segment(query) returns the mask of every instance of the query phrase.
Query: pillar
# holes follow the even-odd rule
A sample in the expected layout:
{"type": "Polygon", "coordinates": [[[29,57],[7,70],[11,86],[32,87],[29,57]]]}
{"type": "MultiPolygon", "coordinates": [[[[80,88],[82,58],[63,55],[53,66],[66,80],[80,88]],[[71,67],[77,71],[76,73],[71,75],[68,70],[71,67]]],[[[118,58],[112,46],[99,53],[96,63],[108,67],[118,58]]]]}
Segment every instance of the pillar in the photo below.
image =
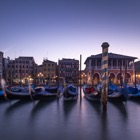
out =
{"type": "Polygon", "coordinates": [[[105,42],[101,45],[102,49],[102,88],[101,99],[103,107],[103,111],[105,111],[107,108],[107,101],[108,87],[108,50],[109,44],[106,42],[105,42]]]}

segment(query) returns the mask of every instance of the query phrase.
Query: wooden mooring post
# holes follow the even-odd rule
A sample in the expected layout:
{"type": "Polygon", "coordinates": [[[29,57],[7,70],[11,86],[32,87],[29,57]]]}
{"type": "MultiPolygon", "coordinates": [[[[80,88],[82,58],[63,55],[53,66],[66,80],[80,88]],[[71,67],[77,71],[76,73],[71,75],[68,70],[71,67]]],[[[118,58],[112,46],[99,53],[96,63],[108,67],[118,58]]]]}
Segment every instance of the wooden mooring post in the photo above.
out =
{"type": "Polygon", "coordinates": [[[80,100],[81,98],[81,87],[82,89],[81,82],[81,67],[82,59],[82,55],[80,55],[80,75],[79,73],[80,81],[80,100]]]}
{"type": "Polygon", "coordinates": [[[101,94],[101,98],[103,109],[103,111],[106,111],[107,109],[107,101],[108,87],[108,50],[109,44],[106,42],[105,42],[101,45],[102,49],[102,85],[101,94]]]}

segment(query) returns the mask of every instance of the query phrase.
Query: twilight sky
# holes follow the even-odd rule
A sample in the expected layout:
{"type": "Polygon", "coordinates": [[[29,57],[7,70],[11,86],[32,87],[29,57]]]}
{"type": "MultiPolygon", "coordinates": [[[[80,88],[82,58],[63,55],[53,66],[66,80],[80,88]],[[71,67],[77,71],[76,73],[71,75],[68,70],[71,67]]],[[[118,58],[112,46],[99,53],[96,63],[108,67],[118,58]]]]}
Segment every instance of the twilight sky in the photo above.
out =
{"type": "MultiPolygon", "coordinates": [[[[9,56],[12,60],[20,56],[33,56],[37,64],[42,64],[44,58],[48,58],[48,59],[56,62],[60,59],[65,58],[73,58],[80,60],[80,53],[82,56],[82,62],[83,64],[87,57],[98,54],[102,52],[101,44],[104,42],[110,43],[109,52],[132,56],[140,58],[140,0],[0,0],[0,51],[4,51],[4,57],[9,56]]],[[[82,69],[84,69],[86,65],[82,64],[82,69]]]]}

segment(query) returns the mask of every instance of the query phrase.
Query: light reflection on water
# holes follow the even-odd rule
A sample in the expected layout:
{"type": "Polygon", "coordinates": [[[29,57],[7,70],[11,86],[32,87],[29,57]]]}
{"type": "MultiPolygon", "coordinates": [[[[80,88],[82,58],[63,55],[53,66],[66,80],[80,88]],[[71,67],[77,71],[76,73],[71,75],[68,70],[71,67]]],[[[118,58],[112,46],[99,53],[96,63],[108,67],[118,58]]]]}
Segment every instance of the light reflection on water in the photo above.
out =
{"type": "Polygon", "coordinates": [[[21,101],[0,102],[0,125],[1,123],[0,132],[0,139],[5,140],[13,139],[16,140],[40,140],[38,139],[47,140],[45,139],[52,140],[58,139],[73,140],[79,140],[77,139],[84,140],[90,139],[103,140],[112,140],[125,139],[130,140],[134,139],[137,140],[139,139],[140,125],[140,103],[136,102],[129,101],[126,103],[114,103],[108,102],[107,107],[107,112],[103,112],[101,104],[98,102],[92,102],[85,99],[82,94],[82,98],[79,97],[77,101],[71,102],[64,102],[62,97],[58,100],[52,100],[44,102],[38,101],[33,102],[29,101],[25,102],[21,101]]]}

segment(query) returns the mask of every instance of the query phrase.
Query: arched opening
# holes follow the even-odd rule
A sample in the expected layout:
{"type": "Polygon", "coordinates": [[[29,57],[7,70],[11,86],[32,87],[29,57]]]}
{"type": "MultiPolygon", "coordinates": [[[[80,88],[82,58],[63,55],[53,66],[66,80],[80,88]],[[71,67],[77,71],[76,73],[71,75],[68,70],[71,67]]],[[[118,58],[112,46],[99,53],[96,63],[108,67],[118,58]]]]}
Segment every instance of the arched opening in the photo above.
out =
{"type": "Polygon", "coordinates": [[[115,74],[114,73],[110,73],[109,76],[109,83],[115,83],[115,74]]]}
{"type": "Polygon", "coordinates": [[[100,77],[98,73],[95,73],[93,76],[93,84],[96,85],[99,83],[100,79],[99,77],[100,77]]]}
{"type": "Polygon", "coordinates": [[[126,81],[127,83],[131,83],[131,75],[128,73],[126,73],[126,81]]]}
{"type": "Polygon", "coordinates": [[[120,73],[118,73],[117,78],[117,84],[122,85],[124,81],[123,75],[120,73]]]}

